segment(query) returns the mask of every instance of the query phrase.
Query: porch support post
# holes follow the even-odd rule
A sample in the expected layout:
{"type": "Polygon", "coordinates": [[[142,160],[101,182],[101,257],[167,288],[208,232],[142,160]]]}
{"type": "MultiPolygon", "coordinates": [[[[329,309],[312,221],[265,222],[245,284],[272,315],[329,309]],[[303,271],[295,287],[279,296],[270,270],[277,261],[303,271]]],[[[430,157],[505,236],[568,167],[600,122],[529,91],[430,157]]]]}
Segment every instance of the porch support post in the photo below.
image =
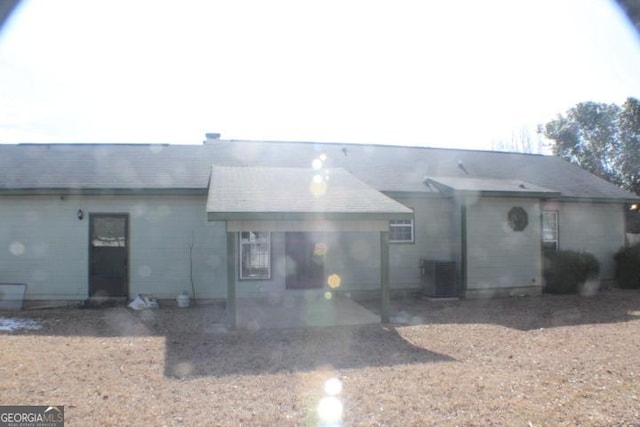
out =
{"type": "Polygon", "coordinates": [[[228,328],[234,330],[237,326],[236,292],[236,261],[237,257],[236,248],[236,233],[231,232],[227,232],[227,299],[226,303],[227,313],[227,322],[228,328]]]}
{"type": "Polygon", "coordinates": [[[463,297],[466,293],[467,287],[467,213],[466,200],[463,200],[461,207],[461,223],[460,227],[461,233],[460,264],[460,276],[458,290],[458,296],[462,295],[463,297]]]}
{"type": "Polygon", "coordinates": [[[389,323],[390,299],[389,267],[389,231],[381,231],[380,236],[381,282],[381,323],[389,323]]]}

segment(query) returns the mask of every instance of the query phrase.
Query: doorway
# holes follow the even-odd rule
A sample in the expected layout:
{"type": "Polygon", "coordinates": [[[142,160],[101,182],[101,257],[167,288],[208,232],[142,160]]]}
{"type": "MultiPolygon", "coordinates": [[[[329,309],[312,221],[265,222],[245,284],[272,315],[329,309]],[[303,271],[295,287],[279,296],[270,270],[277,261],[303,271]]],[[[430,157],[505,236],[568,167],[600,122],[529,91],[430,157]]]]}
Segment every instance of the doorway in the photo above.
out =
{"type": "Polygon", "coordinates": [[[128,249],[129,243],[128,214],[90,214],[89,267],[89,297],[128,297],[128,249]]]}
{"type": "Polygon", "coordinates": [[[285,232],[285,242],[286,268],[287,272],[286,279],[286,289],[321,289],[324,285],[324,260],[327,250],[323,238],[322,233],[298,232],[285,232]]]}

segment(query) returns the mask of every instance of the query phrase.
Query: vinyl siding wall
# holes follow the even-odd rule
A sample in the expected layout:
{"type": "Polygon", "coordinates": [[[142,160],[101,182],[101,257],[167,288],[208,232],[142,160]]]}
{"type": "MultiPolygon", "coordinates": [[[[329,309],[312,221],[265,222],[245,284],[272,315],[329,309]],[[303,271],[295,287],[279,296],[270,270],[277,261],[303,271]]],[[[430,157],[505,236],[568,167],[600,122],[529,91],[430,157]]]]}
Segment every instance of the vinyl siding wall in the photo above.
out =
{"type": "Polygon", "coordinates": [[[404,288],[419,287],[421,282],[419,260],[423,257],[432,260],[452,261],[456,259],[457,247],[458,240],[454,238],[458,224],[456,221],[454,203],[452,199],[416,197],[396,197],[396,200],[414,210],[414,243],[390,243],[390,281],[393,287],[404,288]]]}
{"type": "Polygon", "coordinates": [[[494,289],[496,294],[503,293],[503,289],[513,288],[542,287],[541,270],[541,224],[539,203],[536,199],[516,198],[480,198],[467,206],[467,291],[481,290],[488,297],[494,289]],[[528,226],[522,231],[513,231],[508,224],[508,213],[511,208],[516,206],[522,207],[528,213],[528,226]]]}
{"type": "MultiPolygon", "coordinates": [[[[183,289],[191,292],[190,261],[193,266],[193,278],[197,298],[226,298],[226,223],[207,221],[204,196],[139,196],[26,196],[3,196],[0,205],[0,283],[27,283],[27,299],[83,299],[88,297],[89,265],[89,217],[91,213],[125,213],[129,215],[129,295],[148,293],[160,298],[174,298],[183,289]],[[84,220],[77,220],[77,209],[83,209],[84,220]]],[[[537,200],[527,199],[482,198],[467,206],[467,290],[541,286],[541,211],[537,200]],[[528,212],[529,224],[523,232],[514,232],[507,224],[507,212],[514,206],[521,206],[528,212]]],[[[395,197],[401,203],[414,209],[414,243],[390,243],[390,280],[392,288],[401,289],[420,287],[419,258],[459,261],[460,245],[459,208],[452,199],[395,197]]],[[[624,221],[622,205],[574,203],[545,204],[546,209],[559,209],[560,249],[588,250],[600,258],[603,279],[612,278],[615,267],[612,256],[624,242],[624,221]]],[[[378,232],[323,233],[328,250],[325,262],[325,276],[337,274],[342,278],[340,290],[380,290],[380,236],[378,232]]],[[[238,297],[284,291],[287,263],[284,250],[284,232],[272,233],[272,279],[263,281],[238,281],[238,297]]]]}
{"type": "MultiPolygon", "coordinates": [[[[162,196],[158,195],[116,196],[3,196],[0,208],[0,283],[27,283],[27,299],[42,299],[81,300],[88,297],[89,281],[89,218],[92,213],[129,214],[129,297],[142,293],[173,300],[182,289],[191,292],[190,261],[193,266],[193,280],[197,298],[226,298],[226,227],[224,222],[207,222],[204,196],[162,196]],[[84,211],[84,220],[77,219],[78,208],[84,211]]],[[[420,285],[419,259],[424,256],[433,259],[452,259],[450,201],[442,199],[402,198],[400,202],[415,209],[414,243],[390,244],[390,273],[392,288],[412,288],[420,285]]],[[[380,233],[347,233],[323,233],[328,250],[325,263],[325,275],[338,274],[342,278],[340,290],[380,290],[380,233]]],[[[238,281],[238,297],[284,291],[287,264],[284,253],[284,233],[272,233],[272,276],[270,280],[238,281]]]]}
{"type": "Polygon", "coordinates": [[[190,273],[190,246],[192,245],[193,278],[197,298],[226,298],[226,240],[224,222],[207,222],[204,196],[64,196],[3,196],[0,206],[0,282],[27,283],[27,299],[83,299],[88,297],[89,265],[89,214],[94,213],[129,213],[129,296],[146,292],[158,298],[175,298],[182,289],[191,292],[190,273]],[[79,221],[76,214],[79,208],[84,211],[84,219],[79,221]]]}
{"type": "Polygon", "coordinates": [[[583,203],[545,203],[544,210],[557,210],[559,214],[558,226],[559,230],[559,248],[561,249],[590,252],[596,256],[600,262],[600,278],[606,281],[614,279],[615,271],[615,262],[612,256],[625,244],[625,230],[624,209],[623,204],[583,203]]]}

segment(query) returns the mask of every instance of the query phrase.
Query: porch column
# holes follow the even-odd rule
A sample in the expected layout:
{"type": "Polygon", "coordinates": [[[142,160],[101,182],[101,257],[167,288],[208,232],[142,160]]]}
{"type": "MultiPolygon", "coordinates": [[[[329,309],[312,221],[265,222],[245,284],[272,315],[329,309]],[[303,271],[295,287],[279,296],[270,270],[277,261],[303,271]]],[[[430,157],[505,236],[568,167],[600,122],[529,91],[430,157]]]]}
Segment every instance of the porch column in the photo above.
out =
{"type": "Polygon", "coordinates": [[[237,257],[236,248],[236,233],[232,232],[227,232],[227,299],[226,303],[227,315],[227,324],[229,329],[236,329],[237,325],[236,294],[236,261],[237,257]]]}
{"type": "Polygon", "coordinates": [[[380,235],[381,265],[381,297],[382,301],[381,312],[381,323],[389,323],[390,299],[389,269],[389,231],[381,231],[380,235]]]}

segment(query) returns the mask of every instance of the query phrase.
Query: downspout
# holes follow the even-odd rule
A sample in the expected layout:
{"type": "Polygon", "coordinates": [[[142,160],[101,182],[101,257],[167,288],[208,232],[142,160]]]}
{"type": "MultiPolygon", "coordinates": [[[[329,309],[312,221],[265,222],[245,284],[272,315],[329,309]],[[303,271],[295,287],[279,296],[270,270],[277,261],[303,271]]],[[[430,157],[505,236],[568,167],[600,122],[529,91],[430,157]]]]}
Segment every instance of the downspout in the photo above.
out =
{"type": "Polygon", "coordinates": [[[193,276],[193,258],[194,236],[194,230],[192,229],[190,247],[189,245],[189,250],[190,272],[190,282],[192,291],[193,301],[195,305],[196,298],[196,294],[193,276]]]}
{"type": "Polygon", "coordinates": [[[466,202],[463,200],[460,206],[460,215],[461,221],[460,226],[461,236],[460,261],[460,294],[465,295],[467,288],[467,211],[466,202]]]}
{"type": "Polygon", "coordinates": [[[389,256],[389,231],[381,231],[380,236],[381,271],[381,324],[389,323],[390,317],[390,280],[389,273],[390,269],[389,256]]]}

